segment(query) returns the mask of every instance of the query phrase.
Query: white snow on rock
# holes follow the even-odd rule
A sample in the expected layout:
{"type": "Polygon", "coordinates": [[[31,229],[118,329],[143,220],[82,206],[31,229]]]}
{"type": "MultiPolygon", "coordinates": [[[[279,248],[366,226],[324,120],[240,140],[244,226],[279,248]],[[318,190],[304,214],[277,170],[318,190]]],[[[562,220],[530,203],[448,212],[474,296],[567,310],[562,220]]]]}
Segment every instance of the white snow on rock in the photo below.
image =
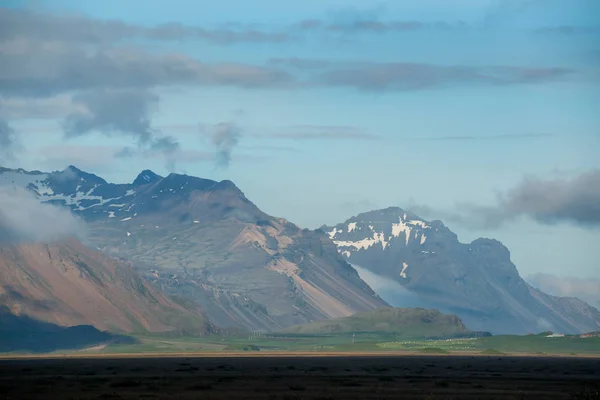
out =
{"type": "Polygon", "coordinates": [[[400,271],[400,276],[403,278],[407,278],[406,271],[408,267],[408,264],[405,262],[403,262],[403,267],[401,273],[400,271]]]}

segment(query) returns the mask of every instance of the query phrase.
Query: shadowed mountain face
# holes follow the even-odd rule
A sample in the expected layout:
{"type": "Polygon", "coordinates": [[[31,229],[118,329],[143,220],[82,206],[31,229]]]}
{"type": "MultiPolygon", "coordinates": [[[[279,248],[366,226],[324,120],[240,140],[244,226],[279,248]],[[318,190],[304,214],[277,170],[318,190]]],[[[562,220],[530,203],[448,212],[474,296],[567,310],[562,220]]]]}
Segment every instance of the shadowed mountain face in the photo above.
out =
{"type": "Polygon", "coordinates": [[[511,261],[509,250],[496,240],[478,239],[468,244],[459,243],[456,235],[439,221],[425,221],[414,215],[396,207],[361,214],[333,227],[323,227],[340,252],[349,262],[369,271],[375,288],[377,280],[392,280],[399,283],[402,287],[396,300],[388,294],[385,298],[395,306],[428,307],[456,314],[472,329],[489,331],[497,333],[525,333],[549,330],[566,333],[578,333],[596,330],[600,325],[600,311],[577,299],[554,297],[533,288],[524,281],[511,261]]]}
{"type": "Polygon", "coordinates": [[[206,334],[212,330],[200,309],[187,309],[176,303],[144,280],[128,265],[111,259],[102,253],[92,250],[72,239],[49,245],[43,244],[0,245],[0,305],[16,316],[27,316],[39,321],[64,326],[91,325],[98,329],[116,332],[172,332],[196,334],[206,334]]]}
{"type": "Polygon", "coordinates": [[[57,350],[70,350],[81,349],[108,343],[134,343],[135,339],[122,335],[117,335],[100,331],[92,326],[84,325],[69,327],[65,327],[35,320],[27,316],[16,316],[8,308],[3,306],[0,310],[0,352],[22,352],[45,353],[57,350]]]}
{"type": "Polygon", "coordinates": [[[319,231],[302,230],[287,221],[269,216],[259,209],[230,181],[219,182],[178,174],[161,177],[150,171],[143,171],[132,184],[111,184],[94,175],[70,167],[63,171],[50,174],[17,170],[0,170],[0,185],[27,187],[43,201],[66,206],[88,223],[88,244],[110,254],[131,260],[136,269],[148,279],[168,293],[191,299],[204,308],[212,322],[221,327],[240,327],[259,330],[273,330],[310,321],[341,317],[387,305],[360,278],[355,270],[338,254],[335,246],[327,235],[319,231]]]}

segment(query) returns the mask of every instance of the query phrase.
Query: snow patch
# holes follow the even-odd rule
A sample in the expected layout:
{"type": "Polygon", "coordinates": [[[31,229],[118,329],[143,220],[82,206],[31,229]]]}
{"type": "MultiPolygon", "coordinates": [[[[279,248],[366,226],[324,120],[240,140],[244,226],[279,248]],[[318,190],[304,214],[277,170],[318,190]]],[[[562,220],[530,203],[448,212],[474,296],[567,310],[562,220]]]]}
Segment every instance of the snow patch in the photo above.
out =
{"type": "Polygon", "coordinates": [[[109,218],[115,218],[115,213],[114,211],[110,211],[108,217],[109,218]]]}
{"type": "Polygon", "coordinates": [[[373,237],[371,238],[367,238],[357,241],[334,241],[334,244],[339,247],[353,247],[359,250],[363,249],[365,250],[378,243],[381,243],[383,249],[385,249],[388,244],[385,238],[385,235],[381,232],[374,232],[373,237]]]}
{"type": "Polygon", "coordinates": [[[403,262],[403,267],[401,273],[400,271],[400,275],[401,277],[406,279],[407,278],[406,271],[408,267],[408,264],[405,262],[403,262]]]}
{"type": "Polygon", "coordinates": [[[352,222],[348,224],[348,233],[353,232],[356,228],[357,224],[356,222],[352,222]]]}
{"type": "Polygon", "coordinates": [[[132,219],[131,217],[126,217],[128,218],[124,218],[119,221],[122,222],[128,221],[132,219]]]}

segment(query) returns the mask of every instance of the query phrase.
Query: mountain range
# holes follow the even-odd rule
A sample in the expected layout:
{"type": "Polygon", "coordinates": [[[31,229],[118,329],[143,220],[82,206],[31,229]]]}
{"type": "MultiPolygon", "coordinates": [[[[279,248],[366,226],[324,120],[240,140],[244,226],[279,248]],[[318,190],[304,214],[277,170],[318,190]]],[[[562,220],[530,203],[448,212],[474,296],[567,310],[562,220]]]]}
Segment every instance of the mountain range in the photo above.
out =
{"type": "Polygon", "coordinates": [[[0,169],[0,185],[27,188],[45,203],[69,207],[74,214],[86,222],[86,244],[114,257],[126,258],[141,275],[168,294],[187,298],[203,307],[212,322],[221,327],[239,327],[251,330],[272,330],[316,320],[348,316],[357,312],[388,306],[359,276],[355,270],[337,252],[335,246],[326,234],[299,228],[286,220],[269,216],[256,207],[231,181],[218,182],[184,175],[172,174],[162,177],[150,171],[144,171],[130,184],[111,184],[99,177],[71,166],[63,171],[48,173],[0,169]]]}
{"type": "Polygon", "coordinates": [[[360,214],[334,226],[323,226],[321,230],[326,231],[342,255],[351,263],[372,273],[371,279],[392,280],[398,284],[394,292],[384,298],[395,306],[411,306],[432,308],[458,315],[471,329],[495,332],[520,334],[550,330],[567,333],[578,333],[596,330],[600,325],[600,311],[576,298],[550,296],[532,287],[521,278],[515,265],[511,262],[509,250],[497,240],[480,238],[470,243],[460,243],[456,235],[440,221],[425,221],[414,214],[397,207],[392,207],[360,214]]]}
{"type": "MultiPolygon", "coordinates": [[[[469,329],[499,333],[525,333],[549,330],[571,333],[599,330],[600,318],[598,310],[577,299],[553,297],[531,287],[521,279],[507,249],[499,241],[480,239],[465,245],[440,221],[429,222],[398,208],[373,211],[356,216],[340,224],[315,230],[302,229],[290,222],[264,213],[231,181],[216,181],[178,174],[163,177],[149,170],[142,171],[131,184],[115,184],[71,166],[64,170],[50,173],[0,168],[0,187],[25,188],[44,203],[70,209],[73,215],[85,222],[84,248],[73,239],[56,244],[4,245],[5,258],[17,259],[25,254],[46,252],[45,246],[59,246],[44,259],[40,256],[29,264],[17,262],[0,264],[5,271],[0,283],[13,282],[18,268],[40,272],[36,265],[51,264],[59,272],[58,266],[66,263],[87,282],[94,281],[93,276],[76,260],[103,260],[96,263],[85,261],[117,284],[115,277],[127,270],[129,285],[116,295],[116,287],[107,294],[99,283],[92,291],[96,299],[111,297],[124,299],[118,309],[121,313],[125,303],[151,313],[158,305],[143,299],[146,291],[154,297],[165,296],[159,302],[166,315],[156,314],[152,325],[141,326],[148,331],[176,329],[176,320],[200,318],[200,326],[183,328],[209,332],[216,327],[269,331],[280,331],[290,326],[345,317],[355,314],[392,306],[433,308],[458,315],[469,329]],[[390,296],[374,292],[374,283],[361,278],[357,270],[368,270],[374,277],[397,283],[398,289],[390,296]],[[67,254],[67,261],[60,261],[59,254],[67,254]]],[[[74,319],[72,311],[64,311],[71,319],[68,323],[87,323],[96,318],[90,311],[78,312],[88,318],[74,319]]],[[[57,287],[39,299],[60,302],[64,291],[57,287]]],[[[131,318],[123,318],[119,331],[136,330],[131,318]]],[[[19,280],[21,292],[30,294],[34,290],[19,280]]]]}

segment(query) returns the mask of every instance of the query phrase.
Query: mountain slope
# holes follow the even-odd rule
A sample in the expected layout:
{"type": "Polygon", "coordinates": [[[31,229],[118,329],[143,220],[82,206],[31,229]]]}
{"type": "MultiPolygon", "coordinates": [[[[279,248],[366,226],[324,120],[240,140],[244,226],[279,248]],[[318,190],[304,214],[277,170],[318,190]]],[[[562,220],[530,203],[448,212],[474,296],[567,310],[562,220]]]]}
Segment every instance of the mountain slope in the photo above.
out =
{"type": "Polygon", "coordinates": [[[187,309],[177,304],[146,282],[129,266],[90,249],[75,240],[67,240],[54,244],[0,245],[0,307],[5,307],[17,316],[27,316],[37,320],[63,326],[92,325],[101,330],[109,330],[115,332],[155,332],[182,331],[187,333],[204,334],[212,330],[201,311],[187,309]]]}
{"type": "Polygon", "coordinates": [[[360,278],[356,272],[338,253],[328,236],[321,232],[302,230],[290,222],[264,214],[230,181],[215,181],[177,174],[161,177],[151,171],[145,170],[130,184],[111,184],[94,175],[70,167],[63,171],[53,173],[31,172],[20,170],[0,170],[0,184],[27,187],[43,201],[66,206],[88,223],[88,243],[107,253],[129,259],[145,277],[171,294],[193,299],[205,309],[211,321],[222,327],[236,326],[250,329],[271,330],[311,321],[346,316],[359,312],[387,306],[360,278]]]}
{"type": "Polygon", "coordinates": [[[339,252],[351,263],[368,270],[383,279],[392,279],[401,284],[408,292],[399,293],[398,303],[388,300],[398,306],[429,307],[456,314],[472,329],[490,331],[497,333],[526,333],[547,330],[568,333],[577,333],[595,330],[600,326],[600,312],[580,300],[553,297],[534,289],[523,280],[511,260],[509,251],[499,241],[488,239],[478,239],[468,244],[459,243],[456,235],[439,221],[424,221],[415,215],[398,208],[389,208],[361,214],[333,227],[323,227],[338,248],[339,252]]]}
{"type": "Polygon", "coordinates": [[[478,335],[478,333],[469,331],[457,316],[443,314],[436,310],[401,308],[384,308],[376,310],[360,313],[347,317],[295,326],[287,328],[283,332],[287,333],[310,334],[351,333],[365,333],[378,332],[395,333],[401,337],[412,338],[420,338],[468,336],[469,334],[478,335]]]}

